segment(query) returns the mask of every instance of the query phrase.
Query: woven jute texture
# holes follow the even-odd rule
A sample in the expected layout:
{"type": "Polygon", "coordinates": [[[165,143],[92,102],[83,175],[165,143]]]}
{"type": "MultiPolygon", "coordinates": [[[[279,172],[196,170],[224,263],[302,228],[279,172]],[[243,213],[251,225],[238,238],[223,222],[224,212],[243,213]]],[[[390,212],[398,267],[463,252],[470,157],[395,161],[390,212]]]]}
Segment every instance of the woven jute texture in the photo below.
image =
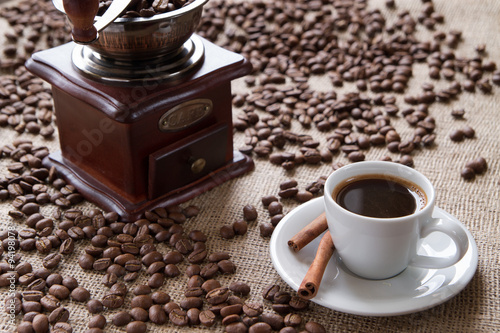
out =
{"type": "MultiPolygon", "coordinates": [[[[427,310],[406,315],[375,317],[346,314],[311,303],[309,308],[301,313],[304,322],[315,321],[324,325],[328,332],[500,332],[500,225],[500,109],[500,88],[494,85],[492,93],[486,94],[478,90],[474,93],[463,92],[447,103],[434,103],[428,111],[436,120],[436,142],[433,147],[413,152],[414,168],[427,176],[433,183],[438,194],[437,205],[458,218],[471,232],[477,244],[479,256],[477,271],[469,284],[451,300],[427,310]],[[488,163],[488,170],[471,181],[462,180],[460,172],[468,161],[481,155],[488,163]],[[476,131],[475,137],[459,143],[449,140],[450,131],[471,125],[476,131]],[[463,108],[466,112],[464,120],[455,120],[450,113],[455,108],[463,108]]],[[[272,312],[269,302],[262,299],[262,289],[269,284],[279,284],[283,290],[296,294],[281,278],[273,267],[269,253],[269,238],[260,237],[259,223],[269,222],[269,215],[260,202],[263,195],[277,195],[280,182],[292,178],[297,180],[299,188],[333,172],[330,163],[323,163],[316,166],[300,166],[290,173],[264,159],[254,156],[255,169],[249,173],[221,185],[184,204],[200,206],[200,214],[184,223],[186,230],[199,229],[208,235],[207,247],[210,252],[228,251],[237,267],[236,273],[216,278],[225,286],[234,281],[244,281],[250,285],[251,292],[247,299],[263,303],[265,312],[272,312]],[[254,205],[258,211],[258,220],[249,224],[248,234],[229,240],[221,239],[219,232],[220,228],[242,218],[242,208],[248,204],[254,205]]],[[[500,3],[495,0],[482,1],[470,0],[453,1],[433,0],[435,10],[446,18],[437,28],[446,32],[455,29],[462,32],[462,38],[455,51],[456,56],[474,57],[476,45],[486,44],[485,58],[500,63],[500,3]]],[[[83,271],[78,264],[77,258],[89,242],[80,241],[72,255],[64,256],[61,264],[54,271],[66,276],[70,275],[91,292],[91,298],[101,299],[108,289],[101,284],[102,273],[83,271]]],[[[369,0],[369,8],[379,8],[389,23],[394,21],[398,12],[407,9],[415,19],[423,6],[421,1],[396,1],[396,9],[388,10],[384,1],[369,0]]],[[[419,94],[423,82],[432,82],[437,90],[450,84],[446,80],[432,81],[428,75],[428,68],[424,63],[413,66],[413,76],[405,93],[419,94]]],[[[0,128],[0,144],[7,144],[20,137],[32,140],[36,146],[45,145],[53,152],[58,149],[57,135],[50,140],[24,133],[20,135],[9,127],[0,128]]],[[[84,304],[65,299],[62,304],[71,311],[70,322],[76,332],[85,332],[90,316],[84,304]]],[[[225,329],[219,321],[214,327],[206,328],[201,326],[179,328],[170,323],[160,326],[148,323],[148,332],[192,332],[204,331],[221,332],[225,329]]],[[[168,279],[160,289],[169,293],[173,301],[181,302],[188,277],[182,274],[176,278],[168,279]]],[[[312,90],[327,92],[335,89],[338,96],[356,89],[352,84],[346,84],[341,88],[334,88],[327,77],[315,77],[310,80],[312,90]]],[[[0,202],[0,230],[12,225],[18,230],[23,229],[23,219],[14,220],[7,213],[13,209],[10,200],[0,202]]],[[[409,139],[413,131],[402,117],[394,117],[391,122],[403,139],[409,139]]],[[[298,133],[310,134],[324,146],[328,133],[321,133],[314,129],[306,130],[294,121],[291,130],[298,133]]],[[[366,153],[366,160],[377,160],[385,155],[397,160],[400,155],[390,153],[384,148],[370,148],[366,153]]],[[[41,266],[42,255],[35,252],[22,253],[21,261],[28,261],[36,268],[41,266]]],[[[16,327],[10,324],[8,315],[2,310],[0,321],[0,332],[16,332],[16,327]]],[[[125,332],[124,328],[115,327],[110,321],[116,310],[106,310],[104,314],[108,320],[105,332],[125,332]]],[[[233,93],[246,94],[251,92],[242,78],[232,83],[233,93]]],[[[416,36],[424,40],[431,40],[434,31],[427,31],[420,24],[416,36]]],[[[236,149],[244,145],[245,135],[237,131],[234,135],[234,145],[236,149]]],[[[286,214],[299,205],[295,200],[282,200],[286,214]]],[[[0,158],[0,175],[7,175],[6,165],[12,161],[0,158]]],[[[87,201],[77,205],[84,213],[96,207],[87,201]]],[[[49,217],[56,207],[46,204],[40,211],[49,217]]],[[[334,156],[334,162],[350,163],[341,152],[334,156]]],[[[401,109],[406,108],[402,94],[394,94],[401,109]]],[[[138,279],[128,287],[148,281],[143,271],[138,279]]],[[[7,287],[0,290],[1,305],[8,294],[7,287]]],[[[168,245],[162,244],[157,247],[163,254],[171,250],[168,245]]],[[[235,117],[244,111],[235,106],[233,112],[235,117]]],[[[130,292],[123,308],[128,308],[132,296],[130,292]]],[[[1,30],[10,29],[5,22],[0,22],[1,30]]],[[[182,273],[187,266],[185,262],[178,265],[182,273]]],[[[1,6],[13,6],[16,2],[3,2],[1,6]]],[[[286,150],[294,151],[297,147],[290,147],[286,150]]],[[[16,324],[23,319],[19,314],[16,324]]]]}

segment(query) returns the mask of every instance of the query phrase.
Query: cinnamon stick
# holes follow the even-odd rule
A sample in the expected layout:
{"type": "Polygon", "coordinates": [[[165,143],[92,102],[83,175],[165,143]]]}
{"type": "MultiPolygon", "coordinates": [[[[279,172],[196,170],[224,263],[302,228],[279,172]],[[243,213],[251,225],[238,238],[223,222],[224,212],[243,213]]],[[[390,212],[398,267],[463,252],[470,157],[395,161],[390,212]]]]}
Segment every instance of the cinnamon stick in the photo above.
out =
{"type": "Polygon", "coordinates": [[[334,246],[329,230],[322,237],[315,257],[302,282],[298,290],[298,295],[302,298],[307,299],[311,299],[315,297],[318,291],[323,276],[328,263],[334,251],[334,246]]]}
{"type": "Polygon", "coordinates": [[[328,227],[326,219],[326,214],[322,213],[310,223],[301,230],[288,241],[288,246],[292,248],[295,253],[299,251],[317,237],[327,229],[328,227]]]}

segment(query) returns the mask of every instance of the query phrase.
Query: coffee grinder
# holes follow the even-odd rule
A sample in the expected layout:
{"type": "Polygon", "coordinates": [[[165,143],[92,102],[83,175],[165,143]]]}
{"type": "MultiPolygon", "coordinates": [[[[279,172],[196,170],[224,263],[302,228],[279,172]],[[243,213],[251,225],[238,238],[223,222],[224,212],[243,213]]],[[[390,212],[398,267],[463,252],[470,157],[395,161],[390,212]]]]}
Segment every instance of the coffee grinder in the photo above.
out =
{"type": "MultiPolygon", "coordinates": [[[[224,182],[252,170],[254,166],[252,159],[233,149],[233,142],[231,81],[251,72],[251,64],[242,56],[219,47],[194,33],[202,14],[202,7],[208,0],[195,0],[181,8],[147,18],[115,18],[117,8],[109,8],[103,16],[94,21],[98,0],[64,0],[64,8],[73,25],[73,42],[36,53],[25,63],[28,70],[51,84],[61,150],[50,154],[44,161],[45,166],[52,166],[87,199],[106,210],[118,212],[124,221],[132,221],[140,217],[144,211],[182,203],[224,182]],[[100,23],[107,15],[110,22],[100,23]]],[[[113,0],[117,7],[122,0],[113,0]]]]}

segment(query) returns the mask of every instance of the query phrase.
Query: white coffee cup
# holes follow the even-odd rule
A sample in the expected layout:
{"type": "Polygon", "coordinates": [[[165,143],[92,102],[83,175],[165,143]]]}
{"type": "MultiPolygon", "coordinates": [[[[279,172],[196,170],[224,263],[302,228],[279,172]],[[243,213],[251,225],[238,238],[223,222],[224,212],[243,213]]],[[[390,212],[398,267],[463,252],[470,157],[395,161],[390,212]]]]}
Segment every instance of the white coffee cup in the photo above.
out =
{"type": "Polygon", "coordinates": [[[435,204],[436,194],[433,185],[424,175],[409,167],[393,162],[371,161],[365,161],[347,165],[333,172],[328,178],[325,184],[325,193],[324,197],[325,209],[328,225],[334,244],[342,261],[351,272],[361,277],[369,279],[384,279],[392,277],[404,271],[409,265],[417,267],[438,269],[451,266],[460,261],[466,252],[469,244],[467,235],[462,228],[450,220],[432,217],[435,204]],[[426,194],[426,203],[422,208],[408,215],[394,218],[383,218],[369,217],[353,213],[339,205],[332,196],[333,191],[350,179],[358,177],[362,175],[384,175],[415,184],[426,194]],[[442,257],[424,256],[417,253],[419,240],[434,232],[441,232],[450,237],[456,245],[456,253],[450,257],[442,257]]]}

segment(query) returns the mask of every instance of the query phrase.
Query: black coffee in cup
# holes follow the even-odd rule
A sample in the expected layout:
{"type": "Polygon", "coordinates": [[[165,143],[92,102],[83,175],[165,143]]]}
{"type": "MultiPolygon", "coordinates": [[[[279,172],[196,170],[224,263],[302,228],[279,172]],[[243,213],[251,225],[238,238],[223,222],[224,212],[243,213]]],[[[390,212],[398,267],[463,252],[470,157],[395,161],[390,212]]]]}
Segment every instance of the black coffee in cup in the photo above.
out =
{"type": "Polygon", "coordinates": [[[333,190],[332,197],[340,206],[356,214],[376,218],[395,218],[410,215],[426,206],[427,200],[425,193],[419,186],[408,181],[396,177],[379,174],[373,174],[371,175],[363,175],[350,178],[341,183],[333,190]]]}

